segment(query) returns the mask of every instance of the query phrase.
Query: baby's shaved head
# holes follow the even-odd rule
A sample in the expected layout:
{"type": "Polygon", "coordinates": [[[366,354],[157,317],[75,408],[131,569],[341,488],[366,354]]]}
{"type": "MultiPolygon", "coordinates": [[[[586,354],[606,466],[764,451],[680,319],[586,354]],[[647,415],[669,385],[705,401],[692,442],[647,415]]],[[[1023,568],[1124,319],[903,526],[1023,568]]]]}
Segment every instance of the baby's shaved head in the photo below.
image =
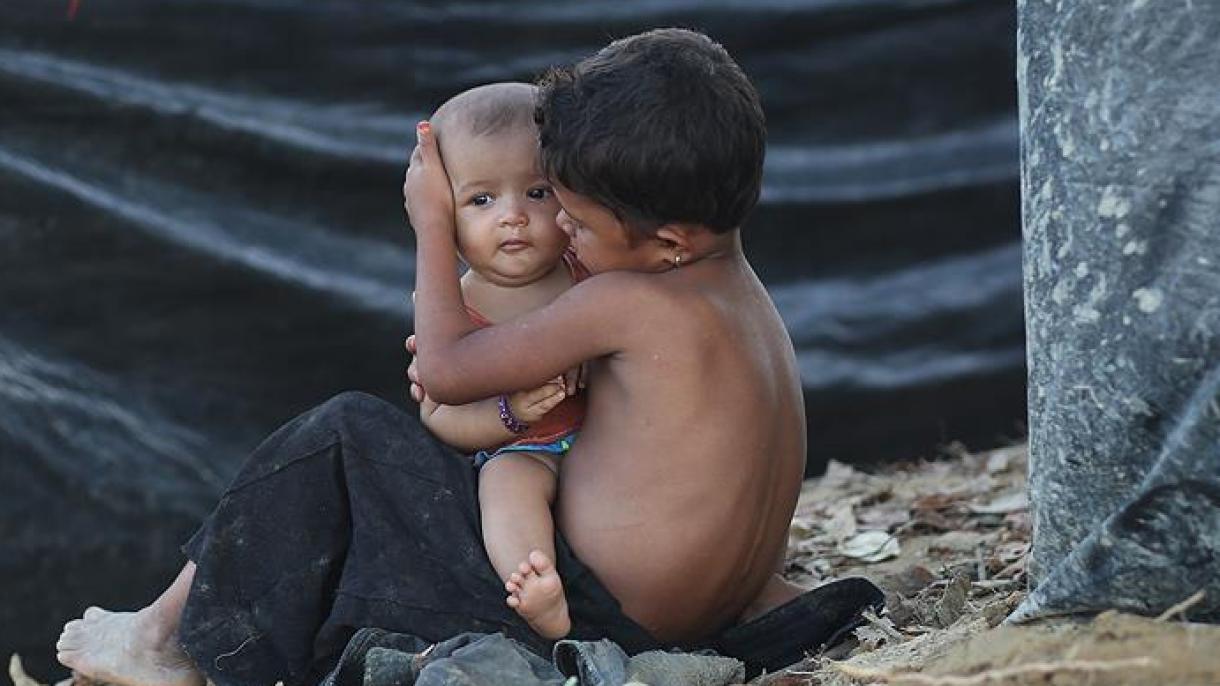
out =
{"type": "Polygon", "coordinates": [[[524,129],[533,130],[535,126],[533,116],[536,87],[530,84],[513,82],[504,82],[479,86],[460,93],[447,101],[438,108],[430,120],[443,151],[445,136],[477,137],[524,129]]]}

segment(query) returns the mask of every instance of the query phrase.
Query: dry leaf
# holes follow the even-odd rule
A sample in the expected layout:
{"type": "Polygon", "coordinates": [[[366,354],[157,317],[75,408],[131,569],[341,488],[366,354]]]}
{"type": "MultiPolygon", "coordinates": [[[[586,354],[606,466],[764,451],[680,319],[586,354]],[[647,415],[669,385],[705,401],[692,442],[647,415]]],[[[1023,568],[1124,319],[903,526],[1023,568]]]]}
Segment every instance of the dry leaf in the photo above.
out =
{"type": "Polygon", "coordinates": [[[846,556],[866,562],[878,562],[898,556],[900,552],[900,546],[897,538],[884,531],[873,531],[862,531],[839,545],[838,552],[846,556]]]}
{"type": "Polygon", "coordinates": [[[858,529],[851,503],[839,503],[830,511],[830,517],[822,526],[823,530],[837,542],[847,540],[856,534],[858,529]]]}
{"type": "Polygon", "coordinates": [[[978,514],[1005,514],[1018,511],[1028,510],[1028,498],[1024,492],[1013,492],[1004,495],[986,504],[968,504],[969,511],[978,514]]]}
{"type": "Polygon", "coordinates": [[[912,504],[912,508],[918,511],[936,511],[948,508],[962,498],[959,494],[949,493],[934,493],[917,498],[912,504]]]}
{"type": "Polygon", "coordinates": [[[904,505],[895,505],[887,503],[888,505],[863,508],[855,514],[858,523],[869,528],[891,530],[910,521],[909,509],[904,505]]]}
{"type": "Polygon", "coordinates": [[[19,655],[13,653],[10,658],[9,671],[10,678],[15,686],[42,686],[39,682],[29,677],[26,673],[19,655]]]}
{"type": "Polygon", "coordinates": [[[946,588],[944,594],[936,603],[932,609],[932,615],[938,626],[946,628],[952,625],[962,613],[965,608],[967,598],[969,594],[971,585],[969,580],[963,575],[955,575],[946,588]]]}

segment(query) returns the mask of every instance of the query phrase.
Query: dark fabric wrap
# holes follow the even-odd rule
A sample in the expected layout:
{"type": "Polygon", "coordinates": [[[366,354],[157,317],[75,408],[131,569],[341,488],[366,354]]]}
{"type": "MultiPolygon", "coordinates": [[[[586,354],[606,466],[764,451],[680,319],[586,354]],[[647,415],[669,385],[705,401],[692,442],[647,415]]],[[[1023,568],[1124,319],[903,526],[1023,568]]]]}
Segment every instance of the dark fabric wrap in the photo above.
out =
{"type": "MultiPolygon", "coordinates": [[[[549,655],[553,644],[535,634],[505,602],[505,591],[483,548],[477,493],[477,473],[470,460],[440,443],[413,417],[373,396],[347,392],[296,418],[274,433],[250,456],[213,513],[185,547],[197,569],[179,632],[183,647],[216,686],[285,683],[314,685],[333,669],[357,630],[368,628],[405,634],[403,652],[419,652],[418,640],[434,644],[466,633],[501,634],[539,655],[549,655]]],[[[782,666],[837,637],[859,620],[860,611],[883,603],[879,589],[858,578],[821,587],[749,623],[726,630],[707,645],[743,661],[753,670],[782,666]]],[[[629,656],[663,646],[621,611],[619,604],[557,534],[557,567],[563,580],[573,626],[569,640],[611,640],[629,656]]]]}

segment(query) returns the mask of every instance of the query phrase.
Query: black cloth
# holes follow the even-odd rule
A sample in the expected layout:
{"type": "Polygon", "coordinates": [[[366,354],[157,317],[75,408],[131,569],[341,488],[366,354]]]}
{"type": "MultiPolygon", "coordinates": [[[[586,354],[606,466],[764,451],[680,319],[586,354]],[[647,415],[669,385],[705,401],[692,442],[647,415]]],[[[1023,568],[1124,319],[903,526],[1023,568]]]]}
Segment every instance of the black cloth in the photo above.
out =
{"type": "Polygon", "coordinates": [[[575,676],[581,686],[621,686],[628,683],[645,684],[649,686],[729,686],[742,683],[746,678],[742,661],[705,652],[695,653],[648,651],[629,656],[617,645],[607,640],[591,641],[562,640],[557,642],[549,661],[500,634],[464,634],[433,644],[411,636],[366,628],[358,631],[350,641],[336,669],[322,682],[321,686],[564,686],[575,676]]]}
{"type": "MultiPolygon", "coordinates": [[[[469,459],[439,442],[414,417],[375,397],[347,392],[294,419],[265,440],[247,460],[215,510],[184,549],[197,568],[179,632],[184,649],[216,686],[285,683],[314,685],[332,670],[352,635],[361,627],[376,627],[436,643],[466,632],[501,633],[547,656],[553,644],[535,634],[505,602],[503,584],[486,556],[481,534],[476,471],[469,459]]],[[[881,604],[881,592],[867,582],[812,591],[836,602],[810,604],[797,601],[746,625],[735,627],[710,645],[755,667],[773,668],[774,654],[800,657],[801,647],[816,648],[857,619],[861,610],[881,604]],[[775,639],[788,646],[776,653],[775,639]]],[[[663,646],[621,611],[619,604],[557,534],[557,568],[564,581],[574,640],[610,639],[631,654],[663,646]]]]}

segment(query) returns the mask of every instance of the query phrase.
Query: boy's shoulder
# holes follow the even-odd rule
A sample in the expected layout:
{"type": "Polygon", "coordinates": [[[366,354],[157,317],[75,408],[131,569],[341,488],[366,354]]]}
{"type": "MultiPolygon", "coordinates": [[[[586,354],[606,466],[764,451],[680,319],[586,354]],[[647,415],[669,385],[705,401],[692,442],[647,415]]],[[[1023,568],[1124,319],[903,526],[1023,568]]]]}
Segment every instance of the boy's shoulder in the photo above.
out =
{"type": "Polygon", "coordinates": [[[574,286],[572,290],[584,297],[602,300],[613,300],[622,305],[633,308],[650,303],[660,305],[667,301],[669,296],[675,295],[673,287],[667,283],[662,274],[626,271],[609,271],[592,275],[574,286]]]}
{"type": "Polygon", "coordinates": [[[688,323],[700,324],[716,316],[712,298],[707,292],[667,273],[646,273],[623,271],[598,273],[573,287],[568,295],[577,298],[610,320],[622,322],[626,328],[634,332],[650,331],[672,331],[688,323]]]}

